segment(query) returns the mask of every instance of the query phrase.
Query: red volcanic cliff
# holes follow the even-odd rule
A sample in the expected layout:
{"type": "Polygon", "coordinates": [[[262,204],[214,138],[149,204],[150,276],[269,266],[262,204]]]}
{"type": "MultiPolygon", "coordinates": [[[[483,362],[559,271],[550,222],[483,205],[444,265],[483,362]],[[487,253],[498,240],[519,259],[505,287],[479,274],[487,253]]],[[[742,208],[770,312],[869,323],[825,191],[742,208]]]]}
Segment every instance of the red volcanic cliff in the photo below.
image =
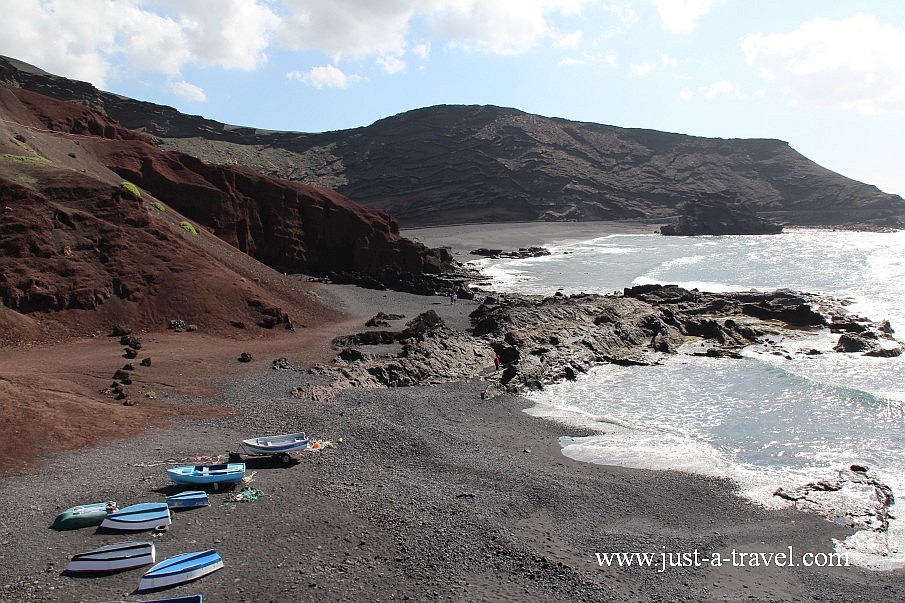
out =
{"type": "Polygon", "coordinates": [[[348,281],[432,293],[432,275],[440,272],[442,262],[433,251],[399,236],[397,223],[385,213],[364,208],[332,191],[266,177],[244,167],[206,164],[187,155],[160,151],[144,136],[124,128],[87,106],[64,103],[14,87],[0,88],[0,341],[55,339],[106,328],[118,321],[142,328],[162,328],[169,319],[183,319],[216,331],[280,324],[303,326],[337,315],[296,286],[279,284],[282,276],[260,263],[282,272],[326,274],[348,281]],[[179,226],[187,217],[202,229],[193,235],[179,226]],[[142,189],[139,199],[121,185],[126,179],[142,189]]]}
{"type": "Polygon", "coordinates": [[[433,251],[400,236],[397,222],[385,212],[363,207],[333,191],[265,176],[243,166],[208,164],[186,154],[161,151],[142,135],[122,127],[105,116],[82,105],[71,105],[20,89],[14,89],[18,98],[48,130],[76,134],[92,134],[91,144],[94,153],[104,165],[183,214],[209,229],[219,237],[267,265],[285,272],[329,273],[346,278],[362,275],[394,286],[398,272],[412,275],[437,274],[442,262],[433,251]]]}

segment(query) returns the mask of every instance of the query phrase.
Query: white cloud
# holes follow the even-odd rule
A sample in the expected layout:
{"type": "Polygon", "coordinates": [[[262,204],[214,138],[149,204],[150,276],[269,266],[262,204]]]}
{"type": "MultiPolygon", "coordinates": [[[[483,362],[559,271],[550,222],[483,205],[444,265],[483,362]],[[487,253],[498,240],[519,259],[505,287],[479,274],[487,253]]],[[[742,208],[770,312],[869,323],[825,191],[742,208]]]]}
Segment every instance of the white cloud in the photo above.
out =
{"type": "Polygon", "coordinates": [[[711,100],[719,96],[729,96],[738,97],[742,95],[738,87],[733,83],[725,78],[706,86],[701,89],[706,99],[711,100]]]}
{"type": "Polygon", "coordinates": [[[665,53],[661,55],[661,66],[665,69],[673,68],[678,66],[678,60],[674,58],[669,55],[665,53]]]}
{"type": "Polygon", "coordinates": [[[581,53],[579,56],[566,58],[558,63],[562,66],[570,66],[585,65],[599,63],[605,64],[611,67],[615,67],[618,65],[617,54],[613,51],[607,51],[596,53],[581,53]]]}
{"type": "Polygon", "coordinates": [[[721,79],[713,83],[695,88],[686,88],[679,92],[679,97],[681,101],[689,101],[697,96],[701,96],[708,101],[722,96],[735,97],[742,97],[741,91],[736,84],[726,79],[721,79]]]}
{"type": "Polygon", "coordinates": [[[4,18],[0,24],[0,52],[33,63],[46,70],[69,77],[86,80],[102,88],[113,71],[157,72],[172,76],[177,75],[188,65],[213,65],[227,68],[255,69],[266,61],[266,52],[279,21],[266,0],[219,0],[214,7],[208,0],[81,0],[77,3],[66,0],[18,0],[4,5],[4,18]]]}
{"type": "Polygon", "coordinates": [[[393,54],[378,57],[377,62],[386,74],[394,74],[404,72],[407,66],[406,63],[400,56],[393,54]]]}
{"type": "Polygon", "coordinates": [[[427,59],[430,55],[431,48],[431,44],[429,43],[420,43],[416,45],[412,48],[412,53],[417,57],[421,59],[427,59]]]}
{"type": "Polygon", "coordinates": [[[785,34],[755,34],[743,39],[741,46],[749,64],[757,69],[762,76],[781,83],[786,89],[794,106],[836,106],[868,114],[905,112],[905,30],[879,22],[876,17],[860,14],[841,20],[817,19],[805,23],[792,32],[785,34]]]}
{"type": "Polygon", "coordinates": [[[627,29],[633,26],[639,19],[639,18],[633,6],[627,3],[621,4],[605,4],[600,7],[603,11],[608,12],[616,16],[620,22],[622,28],[627,29]]]}
{"type": "Polygon", "coordinates": [[[692,31],[696,28],[699,21],[724,0],[651,0],[660,17],[662,29],[675,33],[687,33],[692,31]]]}
{"type": "Polygon", "coordinates": [[[306,72],[294,71],[286,74],[288,78],[297,80],[316,89],[333,88],[344,89],[361,80],[361,77],[356,75],[348,75],[334,65],[328,65],[315,67],[306,72]]]}
{"type": "MultiPolygon", "coordinates": [[[[0,51],[62,76],[86,80],[100,87],[116,74],[162,73],[171,81],[179,81],[187,68],[196,66],[246,70],[259,69],[277,49],[322,53],[335,70],[344,62],[372,59],[388,74],[405,70],[407,57],[427,59],[432,44],[500,55],[517,55],[544,46],[580,50],[584,38],[576,26],[583,9],[602,0],[354,0],[143,0],[6,0],[0,25],[0,51]]],[[[603,9],[618,15],[624,23],[637,19],[629,4],[606,4],[603,9]]],[[[311,71],[305,74],[311,82],[339,81],[350,84],[332,72],[311,71]]]]}
{"type": "Polygon", "coordinates": [[[577,15],[588,0],[434,0],[435,9],[425,14],[424,18],[432,32],[453,47],[512,56],[524,53],[539,45],[544,39],[557,37],[556,30],[549,20],[552,15],[577,15]]]}
{"type": "Polygon", "coordinates": [[[630,72],[632,76],[642,78],[644,77],[653,71],[654,67],[651,63],[645,62],[637,64],[632,64],[630,67],[630,72]]]}
{"type": "Polygon", "coordinates": [[[569,34],[561,34],[554,38],[554,46],[561,49],[575,49],[581,46],[583,38],[583,33],[581,30],[577,30],[569,34]]]}
{"type": "Polygon", "coordinates": [[[202,102],[206,101],[206,96],[203,90],[199,87],[183,80],[171,84],[171,89],[176,95],[191,101],[202,102]]]}

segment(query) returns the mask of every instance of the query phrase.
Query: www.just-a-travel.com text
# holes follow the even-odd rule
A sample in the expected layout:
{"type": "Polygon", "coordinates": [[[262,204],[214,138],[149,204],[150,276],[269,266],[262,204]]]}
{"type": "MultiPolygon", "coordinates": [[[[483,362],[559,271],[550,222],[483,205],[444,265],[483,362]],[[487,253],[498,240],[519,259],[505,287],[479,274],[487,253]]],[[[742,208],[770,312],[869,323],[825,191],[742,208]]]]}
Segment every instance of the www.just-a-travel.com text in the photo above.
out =
{"type": "Polygon", "coordinates": [[[672,568],[733,567],[834,567],[849,566],[848,556],[844,553],[805,552],[797,555],[791,546],[784,551],[758,552],[732,550],[728,553],[713,552],[708,554],[695,549],[691,551],[667,551],[664,546],[660,552],[595,552],[597,563],[602,567],[628,568],[632,567],[656,569],[657,572],[664,572],[672,568]]]}

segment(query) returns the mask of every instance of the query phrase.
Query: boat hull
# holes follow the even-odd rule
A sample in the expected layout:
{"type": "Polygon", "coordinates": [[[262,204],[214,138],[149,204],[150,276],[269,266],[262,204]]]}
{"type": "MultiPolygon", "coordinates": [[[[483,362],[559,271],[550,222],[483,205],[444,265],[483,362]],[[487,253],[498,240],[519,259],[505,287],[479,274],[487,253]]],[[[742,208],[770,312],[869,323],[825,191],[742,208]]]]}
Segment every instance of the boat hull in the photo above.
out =
{"type": "Polygon", "coordinates": [[[179,467],[168,469],[167,473],[173,483],[180,485],[195,485],[237,483],[241,481],[245,474],[245,463],[230,463],[218,465],[200,465],[179,467]]]}
{"type": "Polygon", "coordinates": [[[153,590],[176,585],[198,579],[222,568],[223,562],[219,554],[213,550],[207,550],[187,553],[170,558],[155,565],[143,576],[138,587],[139,591],[153,590]]]}
{"type": "Polygon", "coordinates": [[[264,436],[242,440],[241,447],[246,454],[259,455],[276,454],[293,452],[305,449],[309,445],[309,440],[304,432],[271,436],[264,436]]]}
{"type": "Polygon", "coordinates": [[[171,518],[169,508],[166,503],[140,503],[142,504],[131,505],[109,515],[101,522],[100,527],[104,528],[127,531],[138,531],[154,529],[164,529],[171,524],[171,518]]]}
{"type": "Polygon", "coordinates": [[[167,505],[172,509],[185,509],[205,506],[209,506],[210,502],[207,493],[203,491],[186,491],[167,497],[167,505]]]}
{"type": "Polygon", "coordinates": [[[116,509],[116,503],[112,501],[108,501],[76,506],[68,509],[59,514],[55,519],[51,527],[57,530],[68,530],[100,525],[105,518],[116,509]]]}
{"type": "Polygon", "coordinates": [[[154,544],[149,542],[123,542],[104,546],[85,553],[74,555],[64,570],[69,573],[108,572],[121,571],[154,564],[156,551],[154,544]]]}

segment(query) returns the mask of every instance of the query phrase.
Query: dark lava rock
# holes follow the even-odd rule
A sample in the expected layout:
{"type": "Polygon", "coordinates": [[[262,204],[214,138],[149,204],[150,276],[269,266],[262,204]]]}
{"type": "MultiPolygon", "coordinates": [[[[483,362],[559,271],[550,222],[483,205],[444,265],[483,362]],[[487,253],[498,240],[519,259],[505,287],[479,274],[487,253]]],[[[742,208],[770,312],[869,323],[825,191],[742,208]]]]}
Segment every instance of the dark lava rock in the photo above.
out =
{"type": "Polygon", "coordinates": [[[119,337],[126,336],[131,334],[131,330],[125,327],[119,325],[115,325],[112,329],[111,336],[119,337]]]}
{"type": "Polygon", "coordinates": [[[242,352],[238,358],[238,361],[241,362],[247,363],[252,361],[252,357],[250,353],[244,352],[242,352]]]}
{"type": "Polygon", "coordinates": [[[878,349],[878,345],[875,339],[868,338],[861,334],[843,333],[836,344],[833,349],[838,352],[849,353],[866,352],[878,349]]]}
{"type": "Polygon", "coordinates": [[[130,347],[124,349],[123,357],[127,358],[128,359],[133,359],[137,357],[138,353],[135,349],[134,349],[130,347]]]}
{"type": "Polygon", "coordinates": [[[338,356],[344,360],[353,362],[363,360],[365,356],[360,350],[353,348],[344,348],[338,356]]]}
{"type": "Polygon", "coordinates": [[[146,367],[151,366],[151,359],[150,357],[146,357],[140,361],[140,365],[146,367]]]}
{"type": "Polygon", "coordinates": [[[674,236],[722,235],[750,235],[777,234],[782,232],[782,226],[758,217],[752,209],[734,194],[729,192],[703,193],[694,199],[684,203],[677,223],[663,226],[660,230],[663,235],[674,236]]]}

